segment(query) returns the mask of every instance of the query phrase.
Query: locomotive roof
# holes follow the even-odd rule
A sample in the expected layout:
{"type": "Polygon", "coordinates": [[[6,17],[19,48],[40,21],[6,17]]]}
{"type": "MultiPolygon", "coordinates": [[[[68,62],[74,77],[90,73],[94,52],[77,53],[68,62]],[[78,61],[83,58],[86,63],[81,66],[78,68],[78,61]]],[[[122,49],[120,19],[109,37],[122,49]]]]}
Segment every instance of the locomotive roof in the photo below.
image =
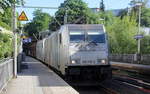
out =
{"type": "Polygon", "coordinates": [[[69,24],[67,25],[69,30],[69,31],[74,30],[99,30],[102,31],[100,30],[105,31],[102,29],[104,29],[102,24],[69,24]]]}

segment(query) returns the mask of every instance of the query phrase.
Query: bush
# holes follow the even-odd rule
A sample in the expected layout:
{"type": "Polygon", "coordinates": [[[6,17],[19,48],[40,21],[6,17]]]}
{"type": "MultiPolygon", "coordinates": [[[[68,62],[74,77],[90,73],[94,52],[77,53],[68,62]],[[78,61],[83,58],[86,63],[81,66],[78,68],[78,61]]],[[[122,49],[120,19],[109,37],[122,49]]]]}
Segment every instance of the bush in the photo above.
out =
{"type": "Polygon", "coordinates": [[[109,40],[110,49],[111,53],[125,54],[128,53],[135,53],[137,49],[136,44],[136,39],[135,41],[134,37],[137,33],[137,25],[135,20],[134,19],[130,19],[130,17],[126,16],[122,19],[118,18],[117,17],[114,21],[112,25],[107,26],[107,29],[109,40]]]}
{"type": "Polygon", "coordinates": [[[0,33],[0,59],[6,58],[11,56],[12,50],[13,52],[12,45],[12,36],[8,34],[6,34],[0,33]]]}
{"type": "Polygon", "coordinates": [[[10,26],[9,26],[5,23],[0,20],[0,26],[9,30],[11,29],[10,26]]]}

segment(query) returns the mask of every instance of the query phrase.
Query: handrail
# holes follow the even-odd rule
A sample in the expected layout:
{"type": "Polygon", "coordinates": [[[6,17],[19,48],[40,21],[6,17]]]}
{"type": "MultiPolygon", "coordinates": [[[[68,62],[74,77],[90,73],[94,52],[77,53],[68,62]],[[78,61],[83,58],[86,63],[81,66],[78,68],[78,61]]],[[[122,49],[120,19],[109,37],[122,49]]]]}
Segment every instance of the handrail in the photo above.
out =
{"type": "Polygon", "coordinates": [[[4,58],[6,59],[1,60],[0,65],[0,94],[1,94],[1,93],[3,89],[12,78],[13,76],[13,59],[9,58],[4,58]],[[5,62],[2,62],[3,61],[5,62]]]}

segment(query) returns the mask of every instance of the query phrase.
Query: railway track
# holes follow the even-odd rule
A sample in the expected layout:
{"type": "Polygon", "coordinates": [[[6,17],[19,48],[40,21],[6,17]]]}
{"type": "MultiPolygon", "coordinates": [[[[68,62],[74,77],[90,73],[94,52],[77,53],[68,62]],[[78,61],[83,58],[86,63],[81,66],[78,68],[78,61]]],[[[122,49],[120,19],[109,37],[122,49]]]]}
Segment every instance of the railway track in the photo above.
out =
{"type": "Polygon", "coordinates": [[[80,94],[120,94],[120,93],[110,88],[108,88],[102,85],[98,85],[100,86],[83,86],[79,87],[81,86],[75,87],[72,88],[76,89],[79,93],[80,94]]]}
{"type": "Polygon", "coordinates": [[[99,84],[94,85],[92,84],[91,86],[87,84],[85,85],[87,86],[83,86],[86,84],[83,85],[83,84],[80,85],[79,83],[78,86],[76,82],[75,85],[76,86],[70,85],[74,88],[81,94],[150,94],[150,84],[141,80],[127,77],[121,76],[123,77],[113,77],[112,80],[105,81],[99,84]]]}
{"type": "Polygon", "coordinates": [[[113,71],[113,76],[112,80],[107,81],[103,83],[92,83],[92,85],[90,85],[87,83],[84,84],[78,83],[75,82],[74,84],[69,82],[68,83],[75,89],[80,93],[78,94],[150,94],[150,84],[148,78],[142,78],[129,75],[125,75],[122,73],[114,73],[113,71]]]}
{"type": "Polygon", "coordinates": [[[120,94],[120,93],[112,89],[105,86],[101,84],[99,87],[100,89],[104,91],[108,94],[120,94]]]}
{"type": "Polygon", "coordinates": [[[123,78],[124,77],[128,77],[129,78],[141,80],[145,82],[150,83],[150,75],[145,75],[133,72],[129,71],[131,72],[128,71],[120,70],[113,70],[113,76],[119,76],[123,78]]]}
{"type": "Polygon", "coordinates": [[[118,81],[127,85],[131,86],[140,90],[146,93],[150,93],[150,83],[148,83],[138,79],[127,77],[115,77],[114,80],[118,81]]]}
{"type": "Polygon", "coordinates": [[[149,81],[150,77],[146,75],[134,74],[131,75],[131,71],[129,76],[129,72],[128,74],[124,74],[119,72],[113,72],[113,77],[114,79],[124,83],[124,84],[128,84],[129,85],[137,88],[150,93],[150,79],[149,81]]]}
{"type": "Polygon", "coordinates": [[[106,86],[102,84],[101,83],[101,82],[98,83],[97,81],[97,83],[93,81],[93,83],[89,82],[91,83],[87,83],[83,82],[85,83],[81,82],[83,83],[78,82],[74,82],[73,84],[73,82],[69,82],[69,84],[81,94],[120,94],[120,93],[114,90],[113,89],[106,86]]]}

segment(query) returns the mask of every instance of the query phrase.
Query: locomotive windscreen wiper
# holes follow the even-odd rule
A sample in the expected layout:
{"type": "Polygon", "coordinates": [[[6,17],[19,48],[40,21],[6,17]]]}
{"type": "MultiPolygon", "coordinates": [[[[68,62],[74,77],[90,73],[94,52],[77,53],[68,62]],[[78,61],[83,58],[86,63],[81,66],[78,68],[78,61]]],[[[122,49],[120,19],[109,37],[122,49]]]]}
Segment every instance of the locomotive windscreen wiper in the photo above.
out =
{"type": "Polygon", "coordinates": [[[93,43],[105,43],[105,34],[101,34],[99,35],[88,35],[88,41],[92,42],[93,43]]]}
{"type": "Polygon", "coordinates": [[[93,44],[97,45],[97,43],[93,41],[90,41],[89,44],[93,43],[93,44]]]}

